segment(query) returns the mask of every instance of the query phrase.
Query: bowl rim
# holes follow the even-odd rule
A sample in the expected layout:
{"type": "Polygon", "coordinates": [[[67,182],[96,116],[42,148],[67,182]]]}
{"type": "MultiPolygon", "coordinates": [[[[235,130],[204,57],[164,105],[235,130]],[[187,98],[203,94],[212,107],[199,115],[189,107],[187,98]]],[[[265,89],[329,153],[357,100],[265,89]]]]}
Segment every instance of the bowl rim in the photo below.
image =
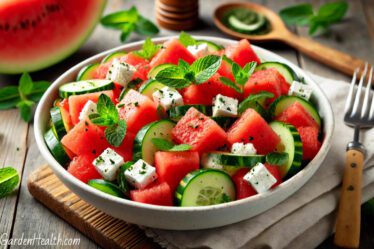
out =
{"type": "MultiPolygon", "coordinates": [[[[305,71],[293,63],[279,55],[269,50],[253,45],[254,50],[263,52],[269,54],[273,57],[277,57],[280,61],[285,63],[291,67],[297,74],[302,76],[306,82],[311,83],[318,92],[318,95],[323,97],[318,99],[325,111],[324,119],[330,118],[329,126],[324,126],[325,133],[324,140],[320,149],[316,156],[298,173],[272,190],[246,198],[225,203],[208,206],[189,207],[169,206],[162,206],[137,202],[123,198],[115,197],[100,191],[82,182],[69,173],[65,168],[56,161],[45,144],[43,136],[44,132],[43,127],[44,124],[41,121],[43,106],[47,105],[49,96],[55,91],[58,91],[58,86],[66,82],[62,80],[84,66],[94,61],[98,61],[107,55],[114,52],[122,50],[132,51],[134,47],[138,47],[144,43],[144,40],[141,40],[116,47],[97,54],[90,57],[77,64],[66,71],[54,81],[48,89],[43,95],[37,107],[34,120],[34,133],[37,145],[43,157],[47,160],[48,164],[57,175],[58,177],[62,176],[70,183],[81,189],[108,201],[115,202],[124,206],[129,206],[156,211],[191,212],[207,211],[214,209],[224,209],[250,202],[254,203],[258,200],[265,199],[269,196],[281,191],[291,185],[299,178],[301,178],[315,167],[319,168],[328,152],[330,148],[334,127],[334,118],[331,105],[327,97],[318,84],[305,73],[305,71]]],[[[237,40],[217,37],[205,36],[197,36],[196,34],[195,39],[207,40],[221,44],[234,44],[238,42],[237,40]]],[[[151,40],[156,43],[161,43],[179,36],[168,36],[164,37],[154,38],[151,40]]],[[[75,193],[71,188],[68,189],[75,193]]]]}

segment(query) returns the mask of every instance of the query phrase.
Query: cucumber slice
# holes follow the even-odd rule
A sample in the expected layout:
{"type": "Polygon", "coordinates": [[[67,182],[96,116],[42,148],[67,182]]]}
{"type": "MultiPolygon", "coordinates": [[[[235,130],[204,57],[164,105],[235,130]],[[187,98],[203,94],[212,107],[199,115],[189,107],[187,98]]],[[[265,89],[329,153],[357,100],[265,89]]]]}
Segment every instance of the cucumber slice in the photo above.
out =
{"type": "Polygon", "coordinates": [[[231,126],[236,120],[236,118],[232,117],[212,117],[212,118],[219,126],[225,130],[229,129],[231,126]]]}
{"type": "Polygon", "coordinates": [[[287,82],[288,83],[291,85],[293,81],[297,79],[297,76],[293,69],[287,65],[283,63],[277,62],[264,62],[262,63],[256,67],[255,71],[265,70],[266,69],[273,68],[277,70],[285,79],[287,82]]]}
{"type": "Polygon", "coordinates": [[[123,197],[123,194],[119,188],[114,184],[108,181],[101,179],[93,179],[89,181],[88,180],[88,185],[98,190],[111,195],[118,197],[123,197]]]}
{"type": "Polygon", "coordinates": [[[155,80],[151,79],[152,80],[149,80],[139,88],[139,92],[144,95],[149,97],[149,98],[153,100],[153,96],[152,94],[156,91],[165,87],[165,85],[155,80]]]}
{"type": "Polygon", "coordinates": [[[175,195],[178,203],[181,206],[202,206],[213,205],[227,202],[235,200],[235,187],[229,175],[224,172],[219,170],[209,169],[201,169],[192,172],[186,175],[181,181],[178,187],[175,195]]]}
{"type": "Polygon", "coordinates": [[[101,64],[98,63],[94,64],[88,65],[82,68],[79,72],[77,76],[76,81],[89,80],[94,78],[94,73],[95,75],[96,70],[100,65],[101,64]]]}
{"type": "Polygon", "coordinates": [[[123,88],[120,94],[119,99],[119,103],[124,97],[131,89],[138,90],[140,83],[144,82],[139,78],[137,78],[132,80],[128,83],[128,84],[126,88],[123,88]]]}
{"type": "Polygon", "coordinates": [[[279,167],[281,174],[282,178],[290,178],[301,170],[302,162],[302,155],[303,151],[302,148],[302,144],[299,133],[295,127],[291,125],[276,121],[269,124],[275,133],[280,137],[281,141],[276,148],[276,152],[286,152],[289,156],[287,164],[283,165],[279,167]]]}
{"type": "Polygon", "coordinates": [[[212,152],[203,154],[202,159],[202,164],[204,168],[211,168],[211,165],[226,165],[238,167],[252,167],[256,165],[258,163],[264,163],[266,159],[267,158],[263,155],[247,155],[249,156],[238,155],[227,152],[215,151],[217,152],[212,152]]]}
{"type": "Polygon", "coordinates": [[[102,63],[105,63],[110,61],[116,58],[122,57],[122,56],[126,55],[126,52],[116,52],[112,53],[106,56],[102,61],[102,63]]]}
{"type": "Polygon", "coordinates": [[[135,162],[140,159],[142,159],[151,165],[155,164],[154,163],[154,155],[158,150],[154,145],[152,141],[153,138],[162,138],[167,140],[172,141],[171,136],[171,132],[175,125],[175,123],[169,120],[159,120],[161,121],[156,121],[149,124],[143,127],[137,134],[134,141],[133,150],[133,161],[135,162]]]}
{"type": "Polygon", "coordinates": [[[77,95],[107,90],[111,90],[114,88],[114,84],[112,81],[108,80],[104,80],[92,79],[93,80],[89,80],[73,82],[62,85],[59,89],[59,93],[60,97],[65,98],[66,98],[72,95],[77,95]]]}
{"type": "Polygon", "coordinates": [[[44,139],[46,143],[46,144],[49,149],[51,153],[54,157],[62,166],[66,166],[66,165],[70,160],[70,159],[65,150],[63,146],[58,139],[52,129],[49,129],[44,135],[44,139]]]}
{"type": "Polygon", "coordinates": [[[51,123],[53,132],[56,134],[58,140],[61,140],[63,136],[67,134],[67,129],[62,117],[60,108],[58,107],[54,107],[50,109],[51,123]]]}
{"type": "Polygon", "coordinates": [[[181,119],[191,107],[193,107],[202,113],[209,116],[212,112],[211,106],[199,105],[182,105],[184,106],[179,106],[173,107],[167,112],[169,112],[169,116],[173,121],[177,121],[181,119]]]}
{"type": "Polygon", "coordinates": [[[176,65],[169,63],[165,63],[167,64],[161,64],[152,68],[149,72],[147,76],[148,76],[148,79],[154,79],[158,72],[166,68],[173,66],[174,66],[176,65]]]}
{"type": "Polygon", "coordinates": [[[320,127],[321,125],[321,118],[317,110],[313,105],[312,103],[308,101],[303,98],[296,96],[281,96],[275,100],[270,106],[269,108],[269,112],[273,118],[279,115],[280,114],[296,101],[300,103],[316,122],[320,127]]]}
{"type": "Polygon", "coordinates": [[[207,44],[209,52],[214,52],[219,51],[223,49],[224,49],[224,47],[213,42],[205,40],[198,40],[196,41],[197,45],[203,44],[203,43],[207,44]]]}
{"type": "Polygon", "coordinates": [[[228,22],[230,26],[239,31],[244,33],[257,31],[258,30],[262,28],[266,23],[266,19],[263,15],[257,14],[257,17],[255,21],[251,23],[246,22],[246,20],[240,19],[238,18],[241,18],[235,15],[230,15],[228,18],[228,22]]]}

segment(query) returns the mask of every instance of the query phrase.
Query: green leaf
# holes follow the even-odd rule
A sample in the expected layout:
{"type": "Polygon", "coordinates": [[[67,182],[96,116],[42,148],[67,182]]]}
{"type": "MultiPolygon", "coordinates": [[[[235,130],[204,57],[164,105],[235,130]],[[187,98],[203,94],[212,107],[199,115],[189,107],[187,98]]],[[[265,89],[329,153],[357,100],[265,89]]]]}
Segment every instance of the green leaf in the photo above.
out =
{"type": "Polygon", "coordinates": [[[117,181],[119,189],[123,192],[125,196],[129,197],[130,195],[130,188],[128,183],[125,177],[125,171],[129,168],[134,164],[134,163],[130,161],[128,162],[127,162],[123,165],[120,167],[118,176],[117,177],[117,181]]]}
{"type": "Polygon", "coordinates": [[[225,61],[231,65],[235,62],[229,58],[225,55],[223,55],[222,58],[223,61],[225,61]]]}
{"type": "Polygon", "coordinates": [[[35,102],[38,102],[41,98],[46,90],[48,89],[51,84],[50,82],[46,81],[38,81],[34,82],[32,91],[29,93],[27,97],[31,100],[35,102]]]}
{"type": "Polygon", "coordinates": [[[182,151],[188,151],[192,149],[192,146],[187,144],[178,144],[180,145],[176,145],[172,147],[169,151],[175,151],[173,152],[182,151]]]}
{"type": "Polygon", "coordinates": [[[227,86],[231,87],[232,88],[239,93],[242,93],[243,92],[241,88],[240,87],[236,85],[237,84],[233,82],[228,78],[224,77],[220,77],[220,81],[227,86]]]}
{"type": "Polygon", "coordinates": [[[110,119],[101,116],[97,113],[93,113],[95,114],[90,114],[89,117],[90,121],[94,124],[101,126],[110,126],[116,124],[113,120],[109,118],[110,119]]]}
{"type": "Polygon", "coordinates": [[[1,101],[0,104],[0,110],[5,110],[17,107],[17,104],[22,100],[19,97],[18,98],[10,99],[11,100],[1,101]]]}
{"type": "Polygon", "coordinates": [[[195,39],[190,35],[183,31],[182,31],[180,35],[179,36],[179,40],[185,47],[189,46],[194,45],[197,43],[195,39]]]}
{"type": "Polygon", "coordinates": [[[278,166],[284,165],[288,163],[289,156],[288,153],[286,153],[282,152],[282,153],[273,152],[266,155],[266,160],[269,164],[274,165],[280,165],[278,166]]]}
{"type": "Polygon", "coordinates": [[[103,94],[102,93],[99,97],[97,105],[97,111],[100,116],[105,119],[111,120],[114,124],[118,123],[119,119],[118,111],[117,111],[116,107],[112,101],[107,95],[103,94]]]}
{"type": "Polygon", "coordinates": [[[321,6],[318,12],[314,21],[322,22],[330,24],[335,23],[341,21],[347,12],[349,6],[347,2],[343,1],[339,1],[335,2],[327,3],[321,6]]]}
{"type": "Polygon", "coordinates": [[[32,79],[28,73],[23,73],[19,81],[19,85],[18,89],[20,92],[20,94],[27,95],[32,92],[33,87],[33,83],[32,79]]]}
{"type": "Polygon", "coordinates": [[[17,186],[19,182],[19,176],[17,170],[11,167],[5,167],[0,169],[0,198],[2,198],[11,193],[17,186]]]}
{"type": "Polygon", "coordinates": [[[100,21],[102,25],[115,28],[118,28],[117,24],[126,23],[136,23],[138,20],[139,15],[137,10],[135,6],[132,6],[129,10],[117,11],[119,12],[112,13],[103,17],[100,21]]]}
{"type": "Polygon", "coordinates": [[[172,66],[159,71],[155,77],[156,80],[170,87],[177,88],[177,89],[184,88],[190,85],[191,84],[190,80],[186,79],[185,76],[185,71],[181,68],[177,66],[172,66]]]}
{"type": "Polygon", "coordinates": [[[11,100],[15,98],[19,98],[20,95],[19,94],[18,87],[14,86],[8,86],[0,88],[0,102],[2,102],[7,100],[11,100]]]}
{"type": "Polygon", "coordinates": [[[118,124],[115,124],[110,126],[105,129],[105,135],[106,139],[109,143],[110,144],[116,147],[119,147],[122,143],[124,138],[125,138],[127,127],[125,120],[119,120],[118,124]]]}
{"type": "Polygon", "coordinates": [[[242,113],[253,105],[254,102],[258,102],[261,104],[263,104],[264,103],[266,99],[275,97],[274,96],[274,94],[270,92],[263,91],[261,92],[256,94],[252,94],[250,95],[239,104],[238,108],[238,112],[241,113],[242,113]]]}
{"type": "Polygon", "coordinates": [[[222,57],[215,55],[209,55],[198,59],[191,65],[190,69],[195,75],[195,82],[196,84],[200,84],[207,81],[208,80],[216,73],[220,66],[222,61],[222,57]]]}
{"type": "Polygon", "coordinates": [[[141,50],[134,52],[136,54],[145,59],[149,60],[161,49],[161,45],[157,45],[153,43],[151,39],[148,37],[145,41],[141,50]]]}
{"type": "Polygon", "coordinates": [[[126,23],[122,25],[121,26],[120,30],[122,31],[120,37],[120,41],[123,42],[127,41],[127,40],[135,28],[135,25],[132,23],[126,23]]]}
{"type": "Polygon", "coordinates": [[[17,108],[19,109],[21,117],[25,122],[28,122],[32,119],[33,115],[33,107],[35,104],[34,102],[27,100],[23,100],[17,103],[17,108]]]}
{"type": "Polygon", "coordinates": [[[311,4],[299,4],[294,6],[293,6],[282,9],[279,13],[280,16],[286,24],[290,25],[294,25],[294,24],[303,26],[304,25],[308,25],[309,23],[309,19],[314,15],[313,8],[311,4]]]}
{"type": "Polygon", "coordinates": [[[143,35],[151,36],[159,33],[159,29],[158,28],[154,23],[147,19],[142,16],[139,16],[138,20],[135,24],[135,30],[138,34],[143,35]]]}
{"type": "Polygon", "coordinates": [[[159,138],[152,138],[152,140],[151,140],[154,146],[158,149],[162,151],[168,151],[174,147],[174,144],[172,142],[165,139],[159,138]]]}
{"type": "Polygon", "coordinates": [[[178,62],[178,66],[184,70],[186,72],[188,72],[190,67],[190,66],[187,62],[182,59],[179,59],[178,62]]]}

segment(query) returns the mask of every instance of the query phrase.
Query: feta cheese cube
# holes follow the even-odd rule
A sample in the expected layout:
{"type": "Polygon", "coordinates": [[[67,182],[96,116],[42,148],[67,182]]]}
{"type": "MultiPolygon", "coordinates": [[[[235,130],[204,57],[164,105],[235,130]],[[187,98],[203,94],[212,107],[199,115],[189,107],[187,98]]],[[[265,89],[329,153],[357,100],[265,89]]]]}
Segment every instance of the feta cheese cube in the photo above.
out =
{"type": "Polygon", "coordinates": [[[204,153],[202,156],[201,161],[204,168],[208,168],[222,170],[224,169],[223,165],[219,164],[216,160],[214,156],[210,156],[210,153],[204,153]]]}
{"type": "Polygon", "coordinates": [[[237,99],[218,94],[213,100],[213,117],[236,117],[238,113],[238,101],[237,99]]]}
{"type": "Polygon", "coordinates": [[[246,156],[251,155],[256,155],[257,152],[253,144],[251,143],[245,143],[247,144],[241,143],[234,143],[231,148],[231,153],[238,155],[246,156]]]}
{"type": "Polygon", "coordinates": [[[178,106],[184,105],[183,98],[177,90],[166,86],[156,91],[152,94],[153,98],[154,101],[160,105],[166,110],[168,110],[173,107],[178,106]]]}
{"type": "Polygon", "coordinates": [[[88,100],[84,106],[81,112],[80,111],[79,119],[80,121],[85,120],[89,117],[90,113],[91,114],[97,113],[97,104],[90,100],[88,100]]]}
{"type": "Polygon", "coordinates": [[[277,180],[267,169],[264,164],[260,163],[259,163],[251,169],[243,178],[246,181],[258,192],[256,193],[263,193],[270,189],[277,181],[277,180]]]}
{"type": "Polygon", "coordinates": [[[209,48],[207,44],[206,43],[202,43],[200,44],[187,46],[187,50],[192,54],[195,56],[203,56],[208,54],[209,52],[209,48]]]}
{"type": "Polygon", "coordinates": [[[124,159],[118,154],[113,150],[110,148],[108,148],[102,152],[102,154],[93,161],[93,164],[97,170],[102,176],[105,180],[112,181],[116,179],[118,171],[120,167],[124,163],[124,159]]]}
{"type": "Polygon", "coordinates": [[[156,171],[155,167],[152,166],[147,163],[141,159],[140,159],[124,172],[126,180],[137,189],[143,189],[148,185],[157,179],[156,171]]]}
{"type": "Polygon", "coordinates": [[[289,90],[288,96],[289,95],[298,96],[303,98],[307,100],[309,100],[312,94],[313,90],[309,85],[304,84],[297,81],[293,81],[293,82],[289,90]]]}
{"type": "Polygon", "coordinates": [[[136,68],[133,66],[124,62],[120,62],[118,59],[114,59],[111,66],[110,66],[106,76],[106,79],[110,80],[116,83],[121,85],[126,88],[128,83],[131,81],[133,75],[136,71],[136,68]]]}

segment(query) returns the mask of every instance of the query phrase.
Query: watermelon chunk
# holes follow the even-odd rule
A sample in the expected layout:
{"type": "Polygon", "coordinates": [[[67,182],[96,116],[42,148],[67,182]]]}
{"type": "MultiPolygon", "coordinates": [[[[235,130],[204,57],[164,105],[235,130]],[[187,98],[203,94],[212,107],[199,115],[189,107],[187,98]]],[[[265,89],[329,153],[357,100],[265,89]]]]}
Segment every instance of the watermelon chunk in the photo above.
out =
{"type": "Polygon", "coordinates": [[[275,165],[271,165],[271,164],[266,163],[264,164],[268,171],[274,176],[277,181],[272,187],[273,188],[274,188],[282,183],[282,178],[281,173],[279,169],[279,166],[275,165]]]}
{"type": "Polygon", "coordinates": [[[102,177],[95,168],[92,163],[95,158],[90,155],[82,155],[73,158],[68,167],[67,171],[75,177],[85,183],[86,183],[90,180],[95,179],[101,179],[102,177]]]}
{"type": "Polygon", "coordinates": [[[190,151],[180,152],[164,152],[160,151],[155,153],[155,165],[159,182],[167,182],[170,187],[172,193],[174,193],[180,182],[188,173],[199,168],[200,163],[199,158],[199,153],[190,151]]]}
{"type": "Polygon", "coordinates": [[[118,147],[111,146],[112,149],[117,153],[123,157],[125,162],[127,161],[131,161],[133,156],[133,144],[135,137],[135,135],[134,134],[130,132],[126,132],[125,138],[124,139],[121,145],[118,147]]]}
{"type": "Polygon", "coordinates": [[[268,100],[268,104],[272,103],[277,97],[281,96],[282,92],[283,82],[287,84],[284,78],[277,70],[273,68],[269,68],[269,69],[258,71],[252,74],[247,82],[244,87],[244,98],[248,97],[251,94],[255,94],[264,91],[270,92],[274,94],[274,98],[268,100]]]}
{"type": "Polygon", "coordinates": [[[95,71],[94,78],[97,79],[106,79],[106,76],[110,66],[112,65],[112,61],[108,61],[108,62],[100,64],[98,68],[95,71]]]}
{"type": "Polygon", "coordinates": [[[244,67],[246,63],[252,62],[256,62],[257,64],[261,64],[260,60],[252,48],[248,40],[246,39],[242,39],[236,45],[228,46],[225,50],[225,52],[226,56],[232,60],[237,63],[242,67],[244,67]]]}
{"type": "Polygon", "coordinates": [[[235,82],[234,76],[233,76],[231,64],[224,60],[222,60],[221,64],[217,72],[222,76],[228,78],[234,82],[235,82]]]}
{"type": "Polygon", "coordinates": [[[189,86],[182,91],[184,102],[186,104],[193,104],[212,105],[213,98],[218,94],[221,94],[225,96],[241,99],[241,94],[237,92],[232,88],[225,85],[221,82],[219,78],[222,77],[218,74],[215,74],[212,78],[208,80],[208,81],[198,85],[193,85],[189,86]]]}
{"type": "Polygon", "coordinates": [[[125,119],[127,123],[127,130],[132,133],[136,134],[143,126],[154,121],[159,120],[157,113],[157,105],[151,100],[146,96],[143,95],[136,91],[131,89],[128,92],[119,104],[120,107],[119,112],[120,118],[125,119]]]}
{"type": "Polygon", "coordinates": [[[97,156],[101,154],[105,149],[109,147],[109,145],[105,137],[104,130],[100,127],[93,124],[85,120],[80,121],[73,129],[62,138],[61,143],[68,149],[76,155],[88,155],[97,156]]]}
{"type": "Polygon", "coordinates": [[[194,108],[190,108],[185,115],[179,121],[172,131],[172,136],[174,140],[178,143],[182,143],[191,145],[193,151],[197,151],[201,153],[214,150],[225,145],[227,140],[227,136],[224,130],[214,121],[208,117],[198,111],[194,108]]]}
{"type": "Polygon", "coordinates": [[[163,182],[142,190],[131,190],[130,192],[130,196],[133,201],[150,204],[157,205],[168,206],[172,206],[173,204],[172,198],[173,199],[171,190],[169,186],[166,182],[163,182]]]}
{"type": "Polygon", "coordinates": [[[302,127],[306,127],[311,126],[316,128],[319,129],[319,125],[305,109],[299,102],[296,101],[292,104],[285,110],[274,119],[276,120],[293,125],[297,128],[302,127]]]}
{"type": "Polygon", "coordinates": [[[303,147],[303,155],[302,159],[305,160],[312,160],[318,152],[321,147],[321,143],[318,139],[319,129],[315,127],[300,127],[296,129],[299,131],[297,132],[299,132],[303,147]]]}
{"type": "Polygon", "coordinates": [[[237,200],[246,198],[257,194],[256,190],[246,181],[242,178],[249,172],[250,169],[246,168],[241,168],[243,169],[239,169],[232,177],[232,179],[235,185],[236,189],[236,198],[237,200]]]}
{"type": "Polygon", "coordinates": [[[182,59],[191,64],[194,62],[195,58],[179,41],[177,38],[174,38],[164,43],[164,49],[161,49],[155,56],[151,61],[150,65],[151,67],[152,68],[158,65],[168,63],[174,64],[178,64],[179,59],[182,59]]]}
{"type": "Polygon", "coordinates": [[[248,108],[242,115],[230,128],[227,133],[229,143],[231,145],[236,142],[251,143],[253,144],[259,154],[266,154],[272,152],[280,141],[280,139],[263,118],[254,109],[248,108]]]}
{"type": "Polygon", "coordinates": [[[87,102],[89,100],[93,101],[93,102],[97,103],[98,100],[100,95],[103,94],[107,95],[109,97],[114,101],[114,95],[112,90],[108,90],[110,91],[106,91],[91,93],[79,95],[73,95],[68,98],[69,107],[71,119],[73,124],[75,125],[80,122],[79,117],[80,113],[87,102]]]}

